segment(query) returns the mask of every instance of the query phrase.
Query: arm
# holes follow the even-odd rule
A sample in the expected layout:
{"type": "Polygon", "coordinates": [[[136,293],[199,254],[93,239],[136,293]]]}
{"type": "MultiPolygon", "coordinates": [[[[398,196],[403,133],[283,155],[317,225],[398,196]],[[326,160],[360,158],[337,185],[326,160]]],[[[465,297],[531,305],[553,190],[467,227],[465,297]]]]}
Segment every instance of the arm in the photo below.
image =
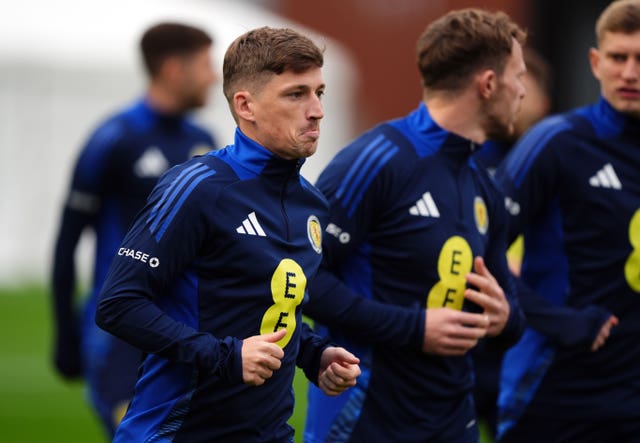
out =
{"type": "Polygon", "coordinates": [[[81,376],[80,327],[79,314],[74,307],[74,293],[76,280],[75,251],[82,231],[91,223],[92,216],[66,207],[64,210],[55,246],[51,279],[52,300],[55,331],[54,354],[54,364],[59,373],[65,377],[70,378],[81,376]]]}
{"type": "Polygon", "coordinates": [[[332,326],[361,340],[418,348],[422,347],[425,328],[426,309],[415,309],[397,306],[365,298],[348,287],[332,272],[323,266],[310,284],[311,299],[304,307],[305,314],[322,323],[332,326]]]}
{"type": "Polygon", "coordinates": [[[536,286],[544,292],[537,292],[520,279],[515,280],[518,297],[526,316],[528,325],[542,333],[559,345],[565,347],[580,346],[595,349],[600,346],[617,320],[610,312],[598,306],[589,306],[579,309],[563,305],[566,284],[558,283],[567,279],[568,268],[563,259],[557,259],[549,249],[558,248],[561,255],[562,239],[558,237],[560,219],[557,206],[558,192],[563,174],[554,153],[564,145],[563,133],[571,124],[560,116],[542,122],[520,140],[497,171],[496,178],[506,196],[507,209],[509,214],[509,234],[512,239],[522,232],[526,232],[531,243],[528,249],[525,237],[525,254],[536,268],[536,286]],[[532,250],[541,250],[535,257],[532,250]]]}
{"type": "Polygon", "coordinates": [[[54,362],[59,373],[67,378],[78,377],[81,373],[80,326],[79,314],[74,307],[74,295],[76,287],[76,273],[75,252],[80,238],[83,231],[94,224],[101,202],[101,197],[104,192],[104,177],[108,175],[110,154],[119,141],[121,132],[116,128],[109,130],[110,125],[105,125],[97,130],[82,149],[75,165],[70,186],[63,210],[55,246],[51,276],[51,291],[55,329],[54,362]]]}
{"type": "Polygon", "coordinates": [[[360,374],[359,359],[343,348],[329,345],[329,340],[314,333],[307,324],[303,322],[300,343],[300,349],[297,359],[297,365],[303,369],[308,379],[319,387],[325,394],[333,396],[337,395],[356,384],[356,379],[360,374]]]}
{"type": "Polygon", "coordinates": [[[558,345],[562,347],[580,347],[585,348],[590,347],[594,351],[604,344],[611,328],[617,324],[617,318],[604,308],[597,306],[589,306],[579,309],[555,304],[537,293],[521,280],[517,279],[518,296],[527,316],[527,322],[529,326],[544,334],[558,345]]]}
{"type": "Polygon", "coordinates": [[[172,297],[171,291],[186,269],[193,264],[202,245],[210,240],[207,218],[204,210],[211,204],[203,204],[202,199],[209,199],[210,195],[200,195],[201,186],[190,189],[180,186],[179,168],[174,168],[165,176],[154,190],[145,209],[140,213],[122,244],[124,248],[145,253],[149,258],[145,260],[138,260],[126,255],[116,255],[100,295],[96,316],[96,321],[100,327],[147,353],[155,353],[172,361],[191,364],[206,372],[213,372],[228,380],[243,381],[242,364],[243,341],[233,337],[217,338],[208,333],[197,331],[197,321],[185,319],[179,321],[166,314],[157,304],[159,297],[172,297]],[[168,195],[176,196],[175,200],[184,202],[176,210],[170,223],[154,223],[167,213],[157,209],[168,195]]]}

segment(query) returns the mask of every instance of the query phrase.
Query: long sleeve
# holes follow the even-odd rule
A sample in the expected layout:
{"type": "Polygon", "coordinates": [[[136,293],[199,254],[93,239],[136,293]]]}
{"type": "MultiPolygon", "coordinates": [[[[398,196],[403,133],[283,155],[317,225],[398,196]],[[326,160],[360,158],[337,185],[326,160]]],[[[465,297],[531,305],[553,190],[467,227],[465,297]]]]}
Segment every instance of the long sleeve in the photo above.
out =
{"type": "Polygon", "coordinates": [[[75,252],[81,233],[91,222],[91,216],[68,208],[64,209],[54,251],[51,278],[52,304],[54,316],[55,336],[54,363],[59,372],[65,376],[72,377],[80,375],[81,369],[80,334],[79,314],[75,306],[74,299],[76,277],[75,252]]]}
{"type": "Polygon", "coordinates": [[[326,268],[321,267],[316,278],[312,284],[310,291],[313,295],[310,302],[305,305],[304,310],[305,314],[324,324],[329,325],[364,342],[392,344],[396,346],[407,346],[419,349],[422,347],[425,325],[425,309],[416,309],[396,306],[366,298],[352,290],[337,278],[335,274],[326,268]]]}
{"type": "Polygon", "coordinates": [[[300,348],[297,358],[296,365],[302,369],[309,380],[317,385],[322,354],[329,345],[329,339],[321,337],[317,334],[304,322],[301,327],[300,348]]]}
{"type": "MultiPolygon", "coordinates": [[[[197,292],[185,272],[194,265],[200,245],[208,240],[209,232],[202,208],[202,201],[197,187],[185,189],[181,177],[162,181],[154,190],[145,209],[141,212],[123,242],[112,264],[100,297],[96,315],[96,323],[102,328],[147,353],[157,354],[172,361],[192,364],[206,371],[216,372],[227,378],[241,380],[241,354],[242,340],[233,337],[218,338],[208,333],[198,331],[195,311],[197,307],[197,292]],[[166,305],[174,305],[178,302],[171,297],[178,290],[191,295],[180,308],[183,315],[177,318],[168,315],[162,307],[166,305]],[[168,209],[172,195],[181,205],[168,209]]],[[[210,173],[202,166],[200,178],[205,179],[210,173]]]]}
{"type": "Polygon", "coordinates": [[[107,125],[98,129],[90,138],[81,151],[74,168],[61,217],[55,244],[51,274],[51,290],[55,330],[54,362],[59,372],[65,376],[70,377],[79,375],[81,370],[80,329],[80,314],[76,308],[74,298],[76,287],[76,270],[75,253],[80,238],[84,230],[94,226],[97,214],[100,209],[101,199],[104,192],[104,177],[108,174],[110,152],[118,142],[120,134],[117,128],[107,125]]]}
{"type": "Polygon", "coordinates": [[[523,264],[522,279],[517,281],[517,291],[529,325],[559,346],[568,347],[576,346],[588,348],[595,338],[600,328],[611,314],[605,309],[596,305],[577,307],[566,304],[569,285],[569,265],[566,260],[558,189],[562,186],[560,169],[561,165],[556,154],[558,146],[562,144],[563,131],[570,127],[570,122],[562,117],[552,117],[542,122],[520,140],[497,172],[496,177],[506,194],[507,209],[510,215],[509,238],[514,239],[520,232],[525,234],[525,260],[523,264]]]}

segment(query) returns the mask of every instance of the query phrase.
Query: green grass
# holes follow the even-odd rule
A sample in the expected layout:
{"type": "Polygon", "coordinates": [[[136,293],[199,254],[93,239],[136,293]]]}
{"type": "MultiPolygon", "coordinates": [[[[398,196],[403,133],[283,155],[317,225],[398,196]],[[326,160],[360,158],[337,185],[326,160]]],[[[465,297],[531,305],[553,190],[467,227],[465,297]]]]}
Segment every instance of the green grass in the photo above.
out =
{"type": "MultiPolygon", "coordinates": [[[[102,443],[107,441],[97,420],[85,399],[85,391],[81,382],[67,382],[56,375],[51,362],[51,347],[52,333],[50,304],[47,293],[41,286],[29,285],[11,288],[0,288],[0,443],[31,443],[36,442],[59,443],[102,443]]],[[[306,408],[306,395],[307,381],[300,371],[294,381],[297,397],[295,410],[290,422],[296,430],[296,442],[301,442],[306,408]]]]}
{"type": "MultiPolygon", "coordinates": [[[[85,400],[83,385],[79,382],[67,383],[55,374],[51,361],[51,347],[52,333],[50,303],[46,292],[41,286],[29,285],[13,288],[0,288],[0,443],[31,443],[36,442],[59,443],[102,443],[106,441],[97,420],[85,400]]],[[[290,422],[296,431],[296,442],[301,442],[306,410],[306,398],[307,380],[299,370],[295,376],[296,405],[290,422]]],[[[488,443],[489,439],[483,436],[481,441],[488,443]]]]}
{"type": "Polygon", "coordinates": [[[50,356],[51,328],[49,303],[44,290],[33,285],[19,288],[0,288],[0,356],[0,441],[18,443],[45,442],[50,443],[101,442],[106,441],[97,421],[85,402],[83,386],[80,382],[65,382],[54,373],[50,356]]]}

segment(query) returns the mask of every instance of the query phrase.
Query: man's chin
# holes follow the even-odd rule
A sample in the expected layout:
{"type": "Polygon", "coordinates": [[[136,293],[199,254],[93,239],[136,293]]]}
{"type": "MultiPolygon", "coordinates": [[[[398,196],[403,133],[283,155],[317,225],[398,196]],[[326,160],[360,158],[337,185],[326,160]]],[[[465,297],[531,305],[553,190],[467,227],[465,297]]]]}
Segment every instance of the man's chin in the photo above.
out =
{"type": "Polygon", "coordinates": [[[635,106],[623,106],[619,107],[622,109],[617,109],[619,112],[632,118],[636,119],[640,119],[640,109],[639,107],[634,105],[635,106]]]}
{"type": "Polygon", "coordinates": [[[316,151],[317,149],[317,142],[313,142],[315,143],[306,146],[302,149],[301,150],[301,157],[305,157],[304,158],[312,156],[316,151]]]}
{"type": "Polygon", "coordinates": [[[504,143],[511,143],[515,142],[516,138],[514,125],[513,124],[509,126],[501,128],[494,128],[494,130],[486,135],[489,140],[504,143]]]}

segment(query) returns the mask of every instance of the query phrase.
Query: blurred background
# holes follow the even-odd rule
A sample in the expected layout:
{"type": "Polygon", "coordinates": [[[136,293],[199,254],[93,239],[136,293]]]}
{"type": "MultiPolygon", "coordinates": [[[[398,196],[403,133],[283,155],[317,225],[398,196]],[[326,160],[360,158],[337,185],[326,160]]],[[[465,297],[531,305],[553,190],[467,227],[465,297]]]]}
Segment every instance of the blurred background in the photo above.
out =
{"type": "MultiPolygon", "coordinates": [[[[50,310],[47,287],[54,237],[71,169],[82,144],[97,124],[110,113],[137,98],[145,83],[138,55],[138,40],[145,27],[164,19],[181,20],[206,29],[214,38],[214,56],[220,72],[224,51],[233,38],[256,26],[289,26],[309,33],[326,51],[324,74],[327,88],[319,152],[305,164],[301,173],[313,181],[335,152],[360,132],[382,120],[401,116],[417,106],[421,93],[414,52],[415,41],[430,21],[452,9],[474,6],[504,11],[529,31],[529,44],[545,57],[553,67],[553,112],[558,112],[596,99],[599,93],[588,64],[588,49],[595,43],[594,28],[596,17],[611,1],[595,0],[307,0],[134,0],[87,1],[73,0],[4,0],[0,22],[0,442],[63,441],[101,441],[98,428],[82,397],[81,384],[65,383],[55,376],[50,363],[50,310]]],[[[234,126],[219,84],[213,88],[209,106],[195,118],[214,133],[221,147],[232,141],[234,126]]],[[[78,252],[82,280],[87,281],[92,264],[91,237],[87,236],[78,252]]],[[[299,418],[304,407],[303,391],[294,420],[296,428],[304,425],[299,418]]]]}

